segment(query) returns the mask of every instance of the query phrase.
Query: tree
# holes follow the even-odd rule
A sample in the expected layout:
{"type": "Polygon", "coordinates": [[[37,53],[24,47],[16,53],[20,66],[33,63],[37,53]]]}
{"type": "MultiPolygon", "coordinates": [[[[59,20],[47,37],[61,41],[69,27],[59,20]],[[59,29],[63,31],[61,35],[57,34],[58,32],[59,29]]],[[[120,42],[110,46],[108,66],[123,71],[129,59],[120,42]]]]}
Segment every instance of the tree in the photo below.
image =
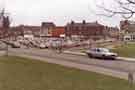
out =
{"type": "Polygon", "coordinates": [[[3,26],[5,29],[9,29],[10,25],[10,23],[9,16],[5,16],[3,20],[3,26]]]}
{"type": "MultiPolygon", "coordinates": [[[[3,9],[0,14],[0,19],[2,19],[2,27],[4,31],[3,33],[5,38],[6,37],[9,38],[9,32],[10,24],[10,20],[8,15],[6,15],[5,10],[6,9],[3,9]]],[[[8,57],[8,42],[6,41],[7,43],[6,50],[6,54],[8,57]]]]}
{"type": "Polygon", "coordinates": [[[101,13],[97,15],[103,15],[108,17],[112,17],[116,15],[121,15],[123,18],[128,19],[132,17],[133,17],[133,16],[135,13],[135,0],[114,0],[117,4],[117,9],[116,10],[108,8],[106,8],[106,7],[101,5],[97,5],[97,7],[98,7],[108,13],[108,14],[101,13]]]}

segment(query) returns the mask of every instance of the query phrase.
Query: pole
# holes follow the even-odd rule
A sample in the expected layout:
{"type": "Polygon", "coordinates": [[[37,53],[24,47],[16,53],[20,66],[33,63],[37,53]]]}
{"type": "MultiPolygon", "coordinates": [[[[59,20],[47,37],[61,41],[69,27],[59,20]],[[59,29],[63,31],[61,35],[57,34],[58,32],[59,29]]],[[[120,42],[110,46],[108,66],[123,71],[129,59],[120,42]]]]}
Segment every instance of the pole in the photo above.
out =
{"type": "MultiPolygon", "coordinates": [[[[6,55],[8,58],[9,54],[9,47],[8,46],[9,38],[8,29],[7,31],[7,40],[6,51],[6,55]]],[[[6,30],[6,29],[5,28],[5,30],[6,30]]]]}
{"type": "Polygon", "coordinates": [[[9,52],[8,48],[8,44],[7,42],[6,49],[6,55],[8,58],[8,50],[9,52]]]}
{"type": "Polygon", "coordinates": [[[133,74],[133,72],[129,72],[128,75],[128,80],[131,87],[133,86],[134,79],[133,74]]]}

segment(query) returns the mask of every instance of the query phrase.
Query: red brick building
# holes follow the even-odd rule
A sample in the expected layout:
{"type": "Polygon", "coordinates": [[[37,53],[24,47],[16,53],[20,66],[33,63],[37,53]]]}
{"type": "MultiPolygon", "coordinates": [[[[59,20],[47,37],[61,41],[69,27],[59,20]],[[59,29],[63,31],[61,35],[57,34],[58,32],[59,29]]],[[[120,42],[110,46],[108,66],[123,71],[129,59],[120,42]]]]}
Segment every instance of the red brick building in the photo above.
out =
{"type": "Polygon", "coordinates": [[[55,27],[55,28],[52,32],[52,36],[55,37],[60,37],[61,35],[65,35],[65,27],[63,26],[64,27],[60,26],[59,27],[55,27]]]}
{"type": "Polygon", "coordinates": [[[99,24],[98,22],[88,23],[87,23],[84,19],[82,23],[75,23],[73,20],[72,22],[67,24],[65,28],[65,32],[66,36],[71,37],[75,35],[78,36],[82,36],[87,39],[90,38],[96,39],[97,37],[97,39],[105,36],[105,32],[106,32],[103,25],[99,24]]]}

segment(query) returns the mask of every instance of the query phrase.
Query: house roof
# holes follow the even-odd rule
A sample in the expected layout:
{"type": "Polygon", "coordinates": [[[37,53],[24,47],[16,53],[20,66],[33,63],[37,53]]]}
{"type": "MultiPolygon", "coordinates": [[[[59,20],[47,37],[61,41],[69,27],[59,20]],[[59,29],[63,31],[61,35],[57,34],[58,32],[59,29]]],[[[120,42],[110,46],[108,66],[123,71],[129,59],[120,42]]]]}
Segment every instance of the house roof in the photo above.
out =
{"type": "Polygon", "coordinates": [[[52,22],[42,22],[42,27],[55,27],[56,25],[52,22]]]}
{"type": "Polygon", "coordinates": [[[69,24],[68,25],[81,26],[85,26],[83,25],[88,26],[104,26],[98,23],[99,22],[94,22],[82,23],[77,23],[73,22],[75,23],[72,22],[69,24]]]}

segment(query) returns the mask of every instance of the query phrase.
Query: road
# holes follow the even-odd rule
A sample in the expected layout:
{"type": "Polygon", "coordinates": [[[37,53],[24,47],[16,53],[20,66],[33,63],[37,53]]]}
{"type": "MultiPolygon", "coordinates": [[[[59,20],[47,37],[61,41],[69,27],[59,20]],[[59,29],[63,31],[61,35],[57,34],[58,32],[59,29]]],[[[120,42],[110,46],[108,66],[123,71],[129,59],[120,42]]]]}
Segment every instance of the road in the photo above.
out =
{"type": "MultiPolygon", "coordinates": [[[[130,71],[135,72],[135,63],[133,62],[122,61],[114,60],[101,60],[90,58],[89,58],[86,56],[80,56],[68,54],[63,54],[65,53],[59,54],[52,50],[48,50],[32,49],[9,49],[10,53],[14,54],[15,55],[20,55],[24,54],[28,56],[39,57],[46,59],[46,58],[49,59],[57,60],[57,62],[56,62],[58,65],[61,62],[67,61],[65,62],[71,62],[75,64],[79,64],[80,66],[78,68],[82,69],[81,68],[81,65],[89,67],[87,66],[91,66],[91,70],[93,68],[97,68],[92,70],[99,70],[101,69],[99,68],[104,68],[102,69],[104,73],[105,72],[108,72],[106,73],[110,72],[110,71],[104,71],[107,70],[111,70],[112,74],[119,74],[119,78],[122,74],[127,76],[127,73],[130,71]],[[58,62],[60,62],[58,63],[57,63],[58,62]],[[115,70],[115,73],[114,72],[115,70]]],[[[111,76],[115,76],[117,75],[113,75],[111,76]]],[[[75,67],[74,65],[73,67],[75,67]]],[[[98,71],[100,72],[102,71],[98,71]]]]}

